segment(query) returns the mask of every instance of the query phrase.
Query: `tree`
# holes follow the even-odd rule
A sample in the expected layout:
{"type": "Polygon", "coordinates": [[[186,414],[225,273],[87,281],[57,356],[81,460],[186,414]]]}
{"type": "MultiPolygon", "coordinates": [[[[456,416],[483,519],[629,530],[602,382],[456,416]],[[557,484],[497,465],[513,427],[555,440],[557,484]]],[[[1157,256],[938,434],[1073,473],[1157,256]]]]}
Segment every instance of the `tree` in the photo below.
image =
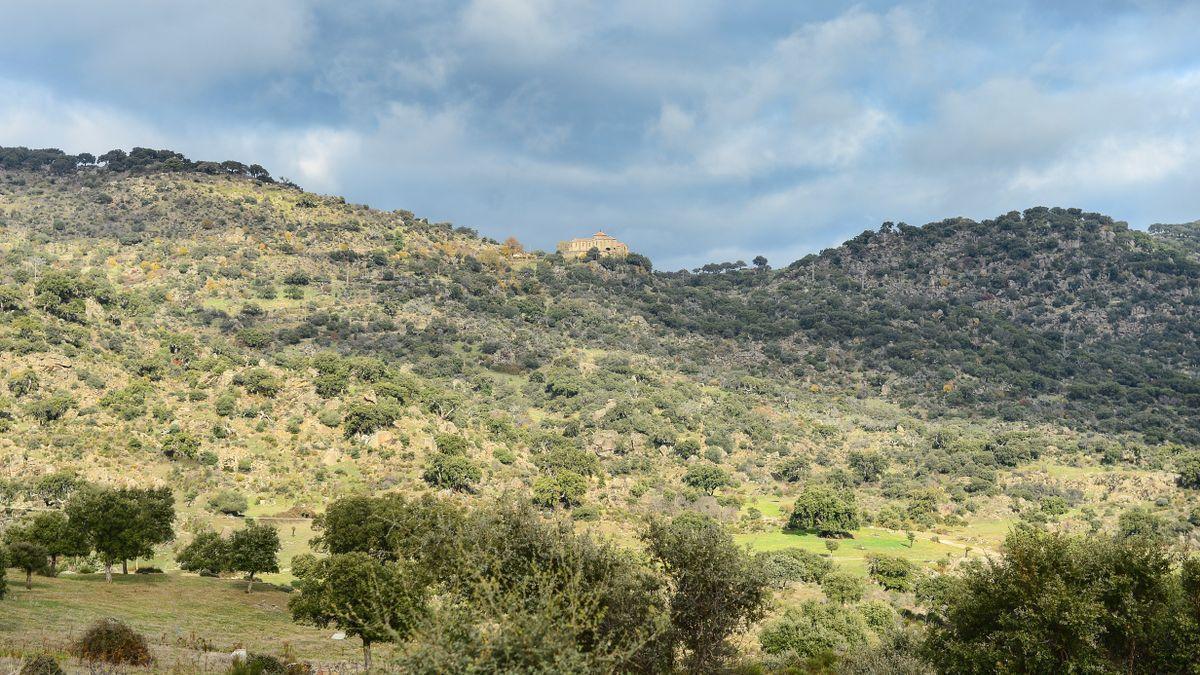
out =
{"type": "Polygon", "coordinates": [[[234,532],[229,539],[226,567],[229,571],[246,572],[248,576],[247,594],[251,592],[255,574],[266,572],[279,572],[277,557],[280,546],[277,530],[271,526],[250,521],[243,529],[234,532]]]}
{"type": "Polygon", "coordinates": [[[19,541],[30,542],[45,549],[50,560],[49,574],[56,575],[59,556],[82,556],[88,553],[89,549],[82,533],[67,517],[62,511],[43,511],[10,526],[5,532],[5,538],[10,544],[19,541]]]}
{"type": "Polygon", "coordinates": [[[702,490],[705,494],[712,495],[718,489],[732,484],[732,480],[727,472],[719,466],[708,464],[693,464],[688,469],[683,479],[684,483],[691,487],[702,490]]]}
{"type": "Polygon", "coordinates": [[[37,483],[34,489],[34,495],[49,507],[60,507],[73,492],[79,489],[84,484],[72,471],[60,471],[53,473],[49,473],[37,479],[37,483]]]}
{"type": "Polygon", "coordinates": [[[350,405],[343,419],[343,433],[348,440],[361,435],[368,435],[378,430],[392,425],[401,415],[401,410],[399,406],[388,402],[375,403],[377,404],[355,403],[350,405]]]}
{"type": "Polygon", "coordinates": [[[1166,539],[1169,535],[1169,529],[1164,519],[1143,507],[1137,506],[1122,512],[1118,518],[1117,531],[1118,537],[1123,538],[1141,537],[1155,539],[1166,539]]]}
{"type": "Polygon", "coordinates": [[[1176,462],[1176,470],[1178,474],[1176,481],[1177,485],[1184,488],[1193,489],[1200,489],[1200,452],[1194,452],[1179,457],[1176,462]]]}
{"type": "Polygon", "coordinates": [[[76,492],[67,503],[66,510],[69,521],[77,527],[89,549],[96,552],[104,565],[106,580],[112,582],[112,565],[119,561],[124,566],[128,560],[152,555],[154,546],[173,539],[174,502],[169,488],[145,489],[120,489],[89,487],[76,492]]]}
{"type": "Polygon", "coordinates": [[[246,511],[249,505],[246,497],[237,491],[229,489],[223,489],[215,495],[209,501],[210,507],[219,512],[228,515],[241,515],[246,511]]]}
{"type": "Polygon", "coordinates": [[[25,586],[27,590],[32,588],[32,575],[36,572],[41,573],[48,569],[47,564],[48,554],[45,548],[28,541],[18,541],[8,546],[8,564],[25,572],[26,576],[25,586]]]}
{"type": "Polygon", "coordinates": [[[767,597],[765,574],[747,553],[735,545],[732,537],[719,522],[697,514],[685,514],[668,521],[654,519],[641,537],[670,581],[670,617],[673,635],[686,649],[685,667],[696,672],[713,671],[729,654],[728,637],[738,628],[749,624],[762,616],[767,597]]]}
{"type": "Polygon", "coordinates": [[[869,633],[868,625],[859,611],[830,603],[822,603],[810,600],[787,609],[781,617],[767,624],[760,633],[759,639],[764,652],[774,655],[785,655],[796,661],[802,661],[831,653],[842,653],[866,644],[869,633]]]}
{"type": "Polygon", "coordinates": [[[675,442],[673,449],[674,453],[681,458],[686,459],[694,455],[699,455],[701,448],[699,441],[693,438],[681,438],[675,442]]]}
{"type": "Polygon", "coordinates": [[[885,589],[890,590],[904,592],[912,590],[916,567],[911,561],[897,556],[877,555],[868,555],[868,575],[885,589]]]}
{"type": "Polygon", "coordinates": [[[195,459],[201,446],[201,441],[188,431],[177,429],[173,429],[165,435],[161,448],[162,454],[169,459],[195,459]]]}
{"type": "Polygon", "coordinates": [[[1200,656],[1195,589],[1188,586],[1188,562],[1179,576],[1172,572],[1172,553],[1164,541],[1151,537],[1114,538],[1097,535],[1079,537],[1021,526],[1008,534],[999,558],[966,561],[960,574],[945,576],[937,591],[921,597],[930,617],[925,653],[940,672],[992,672],[999,663],[1009,672],[1187,672],[1200,656]]]}
{"type": "Polygon", "coordinates": [[[819,554],[797,548],[758,553],[755,557],[755,564],[763,569],[768,579],[773,586],[781,588],[794,581],[818,583],[833,570],[833,563],[819,554]]]}
{"type": "Polygon", "coordinates": [[[564,470],[556,472],[553,476],[543,476],[535,480],[532,492],[532,498],[534,503],[547,508],[553,508],[560,505],[566,508],[572,508],[582,503],[582,499],[588,488],[587,479],[578,473],[564,470]]]}
{"type": "Polygon", "coordinates": [[[797,497],[788,524],[789,529],[815,532],[822,536],[844,536],[861,525],[852,491],[842,496],[826,485],[811,485],[804,488],[797,497]]]}
{"type": "Polygon", "coordinates": [[[878,481],[882,476],[888,465],[888,459],[881,453],[855,450],[850,452],[848,456],[848,464],[861,483],[870,483],[878,481]]]}
{"type": "Polygon", "coordinates": [[[401,563],[383,562],[360,551],[318,559],[310,555],[296,557],[292,565],[297,592],[288,602],[294,620],[320,626],[335,625],[349,635],[362,639],[365,666],[368,671],[371,666],[371,645],[378,642],[393,642],[403,640],[410,634],[425,611],[425,591],[401,563]]]}
{"type": "Polygon", "coordinates": [[[842,604],[857,602],[862,599],[865,592],[865,585],[860,577],[843,571],[836,571],[827,574],[821,582],[821,589],[829,600],[842,604]]]}
{"type": "Polygon", "coordinates": [[[474,485],[482,478],[482,472],[468,456],[449,454],[442,452],[436,452],[429,459],[423,474],[423,479],[432,486],[439,488],[465,492],[473,492],[474,485]]]}
{"type": "Polygon", "coordinates": [[[228,541],[212,530],[204,530],[196,534],[192,541],[177,554],[176,559],[182,569],[187,571],[204,572],[212,574],[217,574],[227,569],[228,565],[229,551],[228,541]]]}
{"type": "Polygon", "coordinates": [[[768,269],[768,259],[762,255],[758,255],[752,259],[752,264],[759,270],[764,270],[768,269]]]}

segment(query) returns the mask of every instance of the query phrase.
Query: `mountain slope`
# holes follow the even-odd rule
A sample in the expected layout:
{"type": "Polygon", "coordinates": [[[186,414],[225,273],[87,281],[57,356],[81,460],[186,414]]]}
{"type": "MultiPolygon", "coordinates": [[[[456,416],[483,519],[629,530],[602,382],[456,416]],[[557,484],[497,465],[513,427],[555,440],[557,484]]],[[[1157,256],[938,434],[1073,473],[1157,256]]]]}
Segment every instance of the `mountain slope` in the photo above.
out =
{"type": "Polygon", "coordinates": [[[37,485],[50,471],[65,470],[98,482],[171,484],[184,499],[185,533],[207,522],[239,492],[253,514],[309,513],[334,496],[354,492],[443,490],[463,495],[512,491],[618,530],[652,512],[703,510],[752,530],[782,516],[778,504],[807,480],[854,486],[873,521],[897,528],[1002,521],[1038,498],[1025,475],[1040,456],[1075,465],[1129,463],[1129,489],[1139,495],[1166,489],[1176,441],[1194,443],[1196,431],[1195,262],[1178,248],[1095,214],[1040,208],[980,223],[956,219],[919,228],[892,225],[778,270],[715,264],[711,273],[654,273],[642,256],[577,262],[482,238],[469,230],[351,204],[237,170],[209,172],[172,154],[143,164],[115,169],[87,163],[55,172],[55,162],[0,171],[0,499],[25,505],[48,498],[37,485]],[[883,458],[883,474],[861,477],[862,454],[883,458]],[[937,503],[933,511],[912,511],[908,502],[923,494],[937,503]]]}

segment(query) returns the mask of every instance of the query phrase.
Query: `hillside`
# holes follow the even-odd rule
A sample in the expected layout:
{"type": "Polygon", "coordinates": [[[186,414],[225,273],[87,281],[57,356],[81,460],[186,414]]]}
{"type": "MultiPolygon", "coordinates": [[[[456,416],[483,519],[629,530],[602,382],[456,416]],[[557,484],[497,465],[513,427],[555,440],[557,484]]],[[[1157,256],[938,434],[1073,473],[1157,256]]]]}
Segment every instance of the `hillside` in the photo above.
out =
{"type": "Polygon", "coordinates": [[[167,151],[135,151],[104,166],[40,151],[0,154],[0,501],[10,513],[58,507],[63,476],[109,485],[166,485],[177,497],[176,541],[148,561],[175,573],[174,552],[205,527],[231,531],[244,515],[277,520],[286,553],[274,582],[291,582],[290,556],[308,551],[312,517],[337,498],[355,494],[434,494],[467,506],[511,495],[629,547],[648,514],[705,513],[724,523],[753,550],[810,549],[859,576],[878,551],[943,570],[971,554],[994,551],[1015,522],[1092,532],[1113,529],[1122,510],[1144,506],[1181,540],[1194,540],[1200,500],[1174,483],[1179,456],[1200,442],[1200,352],[1196,340],[1200,263],[1171,229],[1140,233],[1107,217],[1071,209],[1032,209],[982,222],[954,219],[919,227],[891,224],[779,269],[719,263],[695,272],[656,272],[642,255],[573,261],[401,211],[385,212],[276,181],[257,165],[192,161],[167,151]],[[783,530],[793,501],[805,485],[831,485],[855,495],[864,517],[856,545],[828,549],[819,536],[783,530]]]}

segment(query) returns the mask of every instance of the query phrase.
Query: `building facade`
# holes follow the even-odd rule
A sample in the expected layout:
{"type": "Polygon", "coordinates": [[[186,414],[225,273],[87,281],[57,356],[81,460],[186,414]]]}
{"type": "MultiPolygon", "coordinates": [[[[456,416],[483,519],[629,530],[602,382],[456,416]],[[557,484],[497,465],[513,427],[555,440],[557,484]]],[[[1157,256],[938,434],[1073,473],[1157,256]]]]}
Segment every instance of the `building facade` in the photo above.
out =
{"type": "Polygon", "coordinates": [[[583,257],[594,247],[601,256],[623,256],[629,253],[629,249],[626,244],[601,231],[589,237],[580,238],[559,242],[557,246],[557,251],[565,256],[583,257]]]}

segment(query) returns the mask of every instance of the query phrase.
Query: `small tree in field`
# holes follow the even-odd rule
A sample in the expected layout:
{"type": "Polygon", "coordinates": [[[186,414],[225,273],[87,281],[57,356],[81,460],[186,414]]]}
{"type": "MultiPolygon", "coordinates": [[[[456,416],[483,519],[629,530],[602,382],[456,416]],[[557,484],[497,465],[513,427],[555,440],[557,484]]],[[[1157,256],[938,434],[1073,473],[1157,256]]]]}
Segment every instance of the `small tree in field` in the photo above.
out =
{"type": "Polygon", "coordinates": [[[71,523],[62,511],[43,511],[12,525],[5,532],[5,539],[10,544],[20,541],[28,542],[44,548],[50,560],[48,572],[52,576],[57,573],[57,564],[59,556],[82,556],[88,553],[89,549],[82,533],[71,523]]]}
{"type": "Polygon", "coordinates": [[[25,541],[18,541],[8,546],[8,564],[22,570],[26,575],[25,586],[27,590],[32,589],[32,575],[36,572],[40,573],[46,571],[48,554],[44,548],[36,544],[25,541]]]}
{"type": "Polygon", "coordinates": [[[844,604],[861,600],[865,592],[865,584],[861,578],[846,572],[837,571],[826,575],[821,584],[822,590],[830,601],[844,604]]]}
{"type": "Polygon", "coordinates": [[[822,485],[807,486],[797,497],[788,525],[791,529],[814,532],[826,537],[847,535],[851,530],[859,529],[860,521],[853,493],[840,494],[828,486],[822,485]]]}
{"type": "Polygon", "coordinates": [[[732,480],[726,471],[718,466],[710,464],[696,464],[689,467],[683,479],[684,483],[691,487],[698,489],[711,496],[719,488],[732,485],[732,480]]]}
{"type": "Polygon", "coordinates": [[[318,559],[311,555],[299,556],[293,560],[293,572],[297,578],[295,585],[298,591],[288,602],[294,620],[321,626],[333,624],[349,635],[362,639],[365,668],[371,670],[371,645],[378,642],[394,642],[406,639],[425,610],[424,591],[401,564],[381,561],[365,553],[355,552],[318,559]]]}
{"type": "Polygon", "coordinates": [[[209,529],[196,534],[192,541],[177,554],[176,559],[183,570],[216,574],[224,571],[227,567],[229,552],[228,542],[217,533],[209,529]]]}
{"type": "Polygon", "coordinates": [[[277,556],[280,547],[278,533],[274,527],[249,521],[244,529],[234,532],[229,539],[226,568],[230,571],[244,572],[248,574],[247,594],[251,592],[255,575],[264,572],[279,572],[277,556]]]}
{"type": "Polygon", "coordinates": [[[151,555],[154,546],[170,541],[173,537],[174,504],[170,489],[115,489],[91,487],[77,491],[71,498],[66,507],[69,522],[78,529],[89,550],[94,550],[104,564],[106,580],[111,582],[113,564],[151,555]]]}

